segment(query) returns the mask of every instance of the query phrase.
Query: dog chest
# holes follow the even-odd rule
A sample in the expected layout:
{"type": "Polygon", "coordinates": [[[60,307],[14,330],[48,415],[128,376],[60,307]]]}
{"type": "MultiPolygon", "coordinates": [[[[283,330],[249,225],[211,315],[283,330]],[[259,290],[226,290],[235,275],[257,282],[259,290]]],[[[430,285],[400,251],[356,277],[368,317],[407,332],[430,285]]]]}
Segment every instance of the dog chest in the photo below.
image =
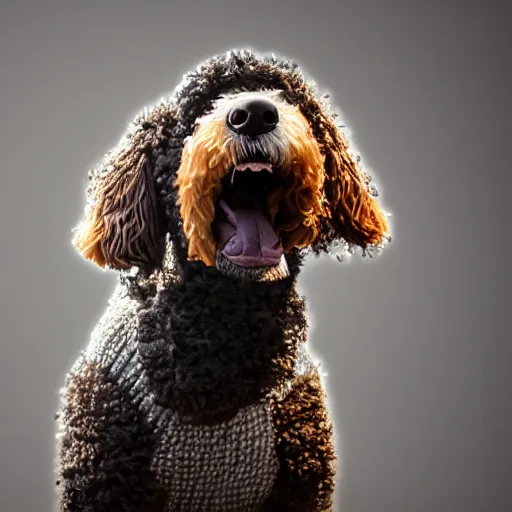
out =
{"type": "Polygon", "coordinates": [[[167,512],[183,511],[194,512],[207,511],[212,512],[247,511],[258,510],[258,506],[262,504],[271,491],[278,468],[278,464],[274,447],[274,439],[272,423],[267,403],[262,401],[254,405],[242,409],[231,420],[213,425],[198,425],[184,424],[175,416],[169,414],[162,425],[160,439],[154,455],[154,468],[159,479],[169,493],[169,501],[167,512]]]}

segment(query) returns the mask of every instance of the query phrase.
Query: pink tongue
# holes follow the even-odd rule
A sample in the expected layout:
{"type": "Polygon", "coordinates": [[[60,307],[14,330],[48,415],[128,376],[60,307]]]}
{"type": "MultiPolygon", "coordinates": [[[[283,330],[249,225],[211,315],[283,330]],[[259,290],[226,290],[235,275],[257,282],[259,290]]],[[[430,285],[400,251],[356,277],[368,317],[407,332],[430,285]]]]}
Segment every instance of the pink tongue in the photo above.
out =
{"type": "Polygon", "coordinates": [[[260,209],[247,209],[239,208],[231,209],[224,200],[220,200],[220,206],[223,212],[216,218],[216,225],[218,232],[219,242],[218,246],[224,256],[232,262],[242,266],[270,266],[279,264],[284,251],[279,239],[271,224],[260,209]]]}

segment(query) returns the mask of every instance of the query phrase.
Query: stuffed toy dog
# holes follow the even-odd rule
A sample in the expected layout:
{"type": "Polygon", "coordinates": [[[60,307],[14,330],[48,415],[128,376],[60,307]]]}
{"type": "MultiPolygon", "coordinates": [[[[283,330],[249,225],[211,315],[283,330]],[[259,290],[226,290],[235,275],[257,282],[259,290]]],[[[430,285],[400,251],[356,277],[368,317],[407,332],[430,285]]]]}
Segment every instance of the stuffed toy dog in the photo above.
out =
{"type": "Polygon", "coordinates": [[[210,59],[186,76],[171,96],[138,114],[117,146],[90,172],[85,217],[75,230],[74,244],[86,259],[119,273],[119,282],[106,310],[67,376],[62,391],[58,422],[58,509],[62,512],[153,512],[332,511],[336,472],[336,453],[332,420],[327,403],[323,375],[308,348],[306,303],[296,290],[296,281],[305,256],[362,248],[365,254],[377,253],[389,237],[386,214],[379,208],[371,177],[362,170],[328,102],[292,61],[245,51],[233,51],[210,59]]]}

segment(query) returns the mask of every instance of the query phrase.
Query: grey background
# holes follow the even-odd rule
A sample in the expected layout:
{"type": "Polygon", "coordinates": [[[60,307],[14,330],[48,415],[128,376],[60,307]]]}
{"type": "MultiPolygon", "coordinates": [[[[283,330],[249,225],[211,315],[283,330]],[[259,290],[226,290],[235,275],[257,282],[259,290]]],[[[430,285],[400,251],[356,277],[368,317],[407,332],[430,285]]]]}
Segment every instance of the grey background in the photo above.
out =
{"type": "Polygon", "coordinates": [[[367,164],[377,175],[385,208],[393,213],[394,243],[380,259],[339,264],[328,259],[310,264],[299,281],[309,300],[312,321],[311,342],[329,374],[328,385],[342,451],[342,479],[336,511],[351,512],[502,512],[512,510],[510,392],[510,205],[510,47],[511,13],[505,2],[378,1],[250,2],[61,2],[11,1],[0,6],[0,224],[1,228],[0,465],[0,508],[2,512],[51,511],[54,498],[54,421],[57,389],[105,306],[117,278],[81,261],[70,245],[70,231],[82,213],[87,170],[119,139],[133,113],[172,89],[185,71],[210,55],[238,45],[294,57],[317,82],[331,92],[344,113],[367,164]]]}

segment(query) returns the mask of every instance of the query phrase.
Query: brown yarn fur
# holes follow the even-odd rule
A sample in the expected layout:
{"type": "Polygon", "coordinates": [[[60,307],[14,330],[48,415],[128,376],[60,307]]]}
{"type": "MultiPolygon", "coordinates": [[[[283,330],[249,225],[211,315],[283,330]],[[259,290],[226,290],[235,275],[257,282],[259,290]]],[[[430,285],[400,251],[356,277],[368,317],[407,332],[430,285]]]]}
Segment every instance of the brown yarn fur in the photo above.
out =
{"type": "Polygon", "coordinates": [[[325,392],[318,371],[314,370],[308,375],[303,377],[284,399],[274,399],[270,405],[276,438],[276,450],[280,466],[273,492],[265,505],[264,510],[291,512],[332,511],[332,497],[334,490],[336,456],[334,446],[333,424],[327,409],[325,392]]]}
{"type": "Polygon", "coordinates": [[[103,177],[98,177],[94,187],[94,204],[85,221],[76,230],[73,242],[76,247],[85,257],[101,267],[108,266],[117,269],[126,269],[133,265],[150,266],[154,261],[157,254],[160,239],[157,200],[152,177],[149,172],[149,157],[146,153],[128,149],[119,155],[112,166],[114,168],[103,177]]]}
{"type": "Polygon", "coordinates": [[[177,174],[178,202],[183,220],[183,228],[188,241],[188,252],[190,259],[200,259],[210,266],[215,265],[215,244],[210,226],[214,218],[215,212],[215,200],[221,189],[221,179],[228,173],[231,163],[230,156],[224,141],[224,126],[220,119],[215,119],[207,123],[199,124],[193,136],[185,142],[180,167],[177,174]]]}
{"type": "Polygon", "coordinates": [[[325,191],[327,200],[330,205],[330,220],[338,235],[348,242],[364,247],[370,244],[378,245],[388,235],[389,229],[384,213],[369,192],[356,163],[348,151],[348,143],[334,122],[323,114],[323,121],[325,145],[325,170],[326,174],[325,191]]]}

